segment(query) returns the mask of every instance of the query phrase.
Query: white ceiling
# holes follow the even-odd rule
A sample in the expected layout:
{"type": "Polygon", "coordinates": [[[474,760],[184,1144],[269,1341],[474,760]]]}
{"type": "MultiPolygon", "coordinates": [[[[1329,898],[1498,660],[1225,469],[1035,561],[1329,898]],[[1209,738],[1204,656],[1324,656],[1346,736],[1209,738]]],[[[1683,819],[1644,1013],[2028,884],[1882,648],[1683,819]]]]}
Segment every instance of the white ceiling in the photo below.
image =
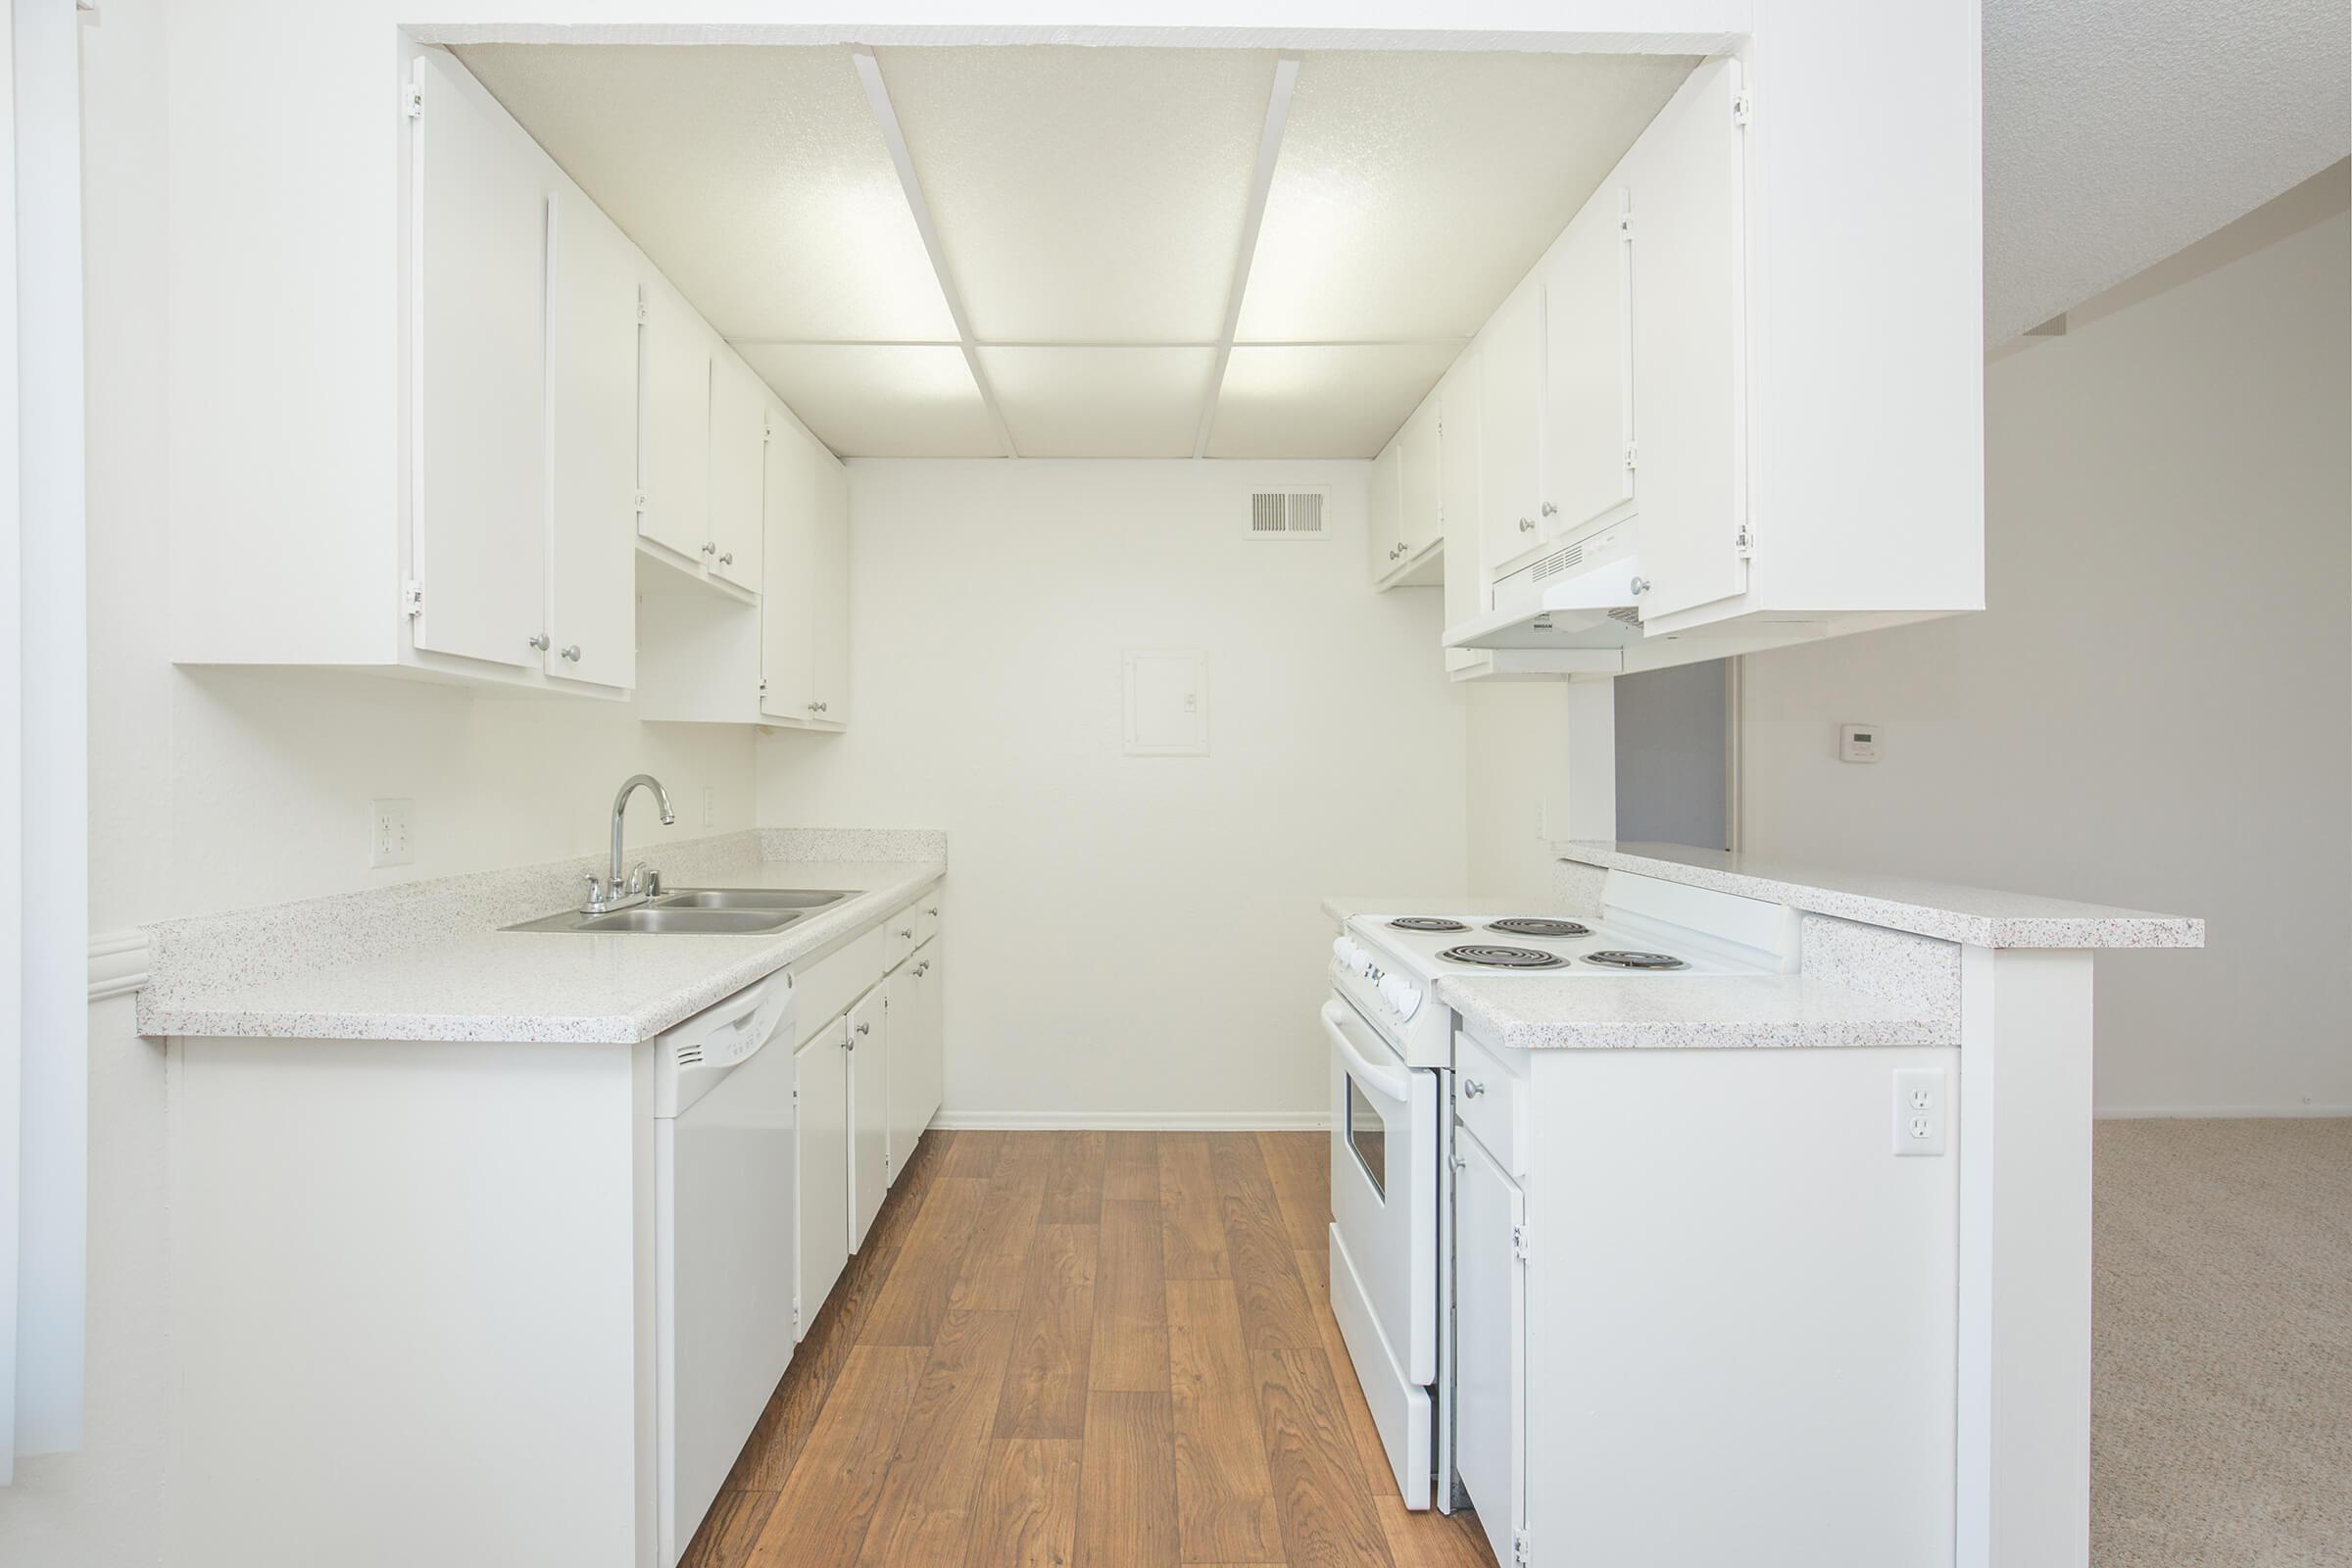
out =
{"type": "Polygon", "coordinates": [[[1986,340],[1994,345],[2082,303],[2270,200],[2352,151],[2352,99],[2346,92],[2352,11],[2342,0],[1986,0],[1984,10],[1986,340]]]}
{"type": "Polygon", "coordinates": [[[1036,457],[1370,457],[1389,438],[1696,63],[1690,57],[1333,52],[1307,55],[1297,69],[1225,370],[1218,373],[1270,111],[1284,74],[1273,50],[1033,47],[877,48],[873,60],[938,243],[940,267],[971,328],[969,357],[852,50],[836,47],[476,45],[456,52],[827,444],[846,456],[1002,455],[992,400],[1013,452],[1036,457]]]}

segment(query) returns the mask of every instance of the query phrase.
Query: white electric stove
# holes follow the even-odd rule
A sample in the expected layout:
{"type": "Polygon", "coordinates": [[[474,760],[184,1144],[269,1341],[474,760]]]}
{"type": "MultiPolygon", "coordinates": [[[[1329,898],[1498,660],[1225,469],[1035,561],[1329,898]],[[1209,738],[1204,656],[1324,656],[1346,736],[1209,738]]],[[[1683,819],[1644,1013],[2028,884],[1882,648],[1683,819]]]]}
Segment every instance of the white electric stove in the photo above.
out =
{"type": "Polygon", "coordinates": [[[1447,979],[1494,976],[1572,983],[1673,984],[1678,977],[1787,972],[1798,967],[1798,914],[1784,906],[1612,871],[1598,909],[1589,914],[1466,914],[1418,909],[1349,917],[1332,944],[1332,995],[1320,1011],[1331,1052],[1331,1302],[1408,1509],[1452,1505],[1451,1426],[1450,1290],[1454,1013],[1436,993],[1447,979]]]}

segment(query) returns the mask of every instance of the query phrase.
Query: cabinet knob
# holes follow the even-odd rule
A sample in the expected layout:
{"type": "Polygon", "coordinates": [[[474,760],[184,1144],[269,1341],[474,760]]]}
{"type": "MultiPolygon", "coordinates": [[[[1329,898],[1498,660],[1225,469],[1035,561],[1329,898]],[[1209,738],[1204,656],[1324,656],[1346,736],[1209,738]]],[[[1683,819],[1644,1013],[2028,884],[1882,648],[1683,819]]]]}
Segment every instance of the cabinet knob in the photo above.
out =
{"type": "Polygon", "coordinates": [[[734,562],[734,556],[732,552],[722,554],[718,558],[719,564],[723,565],[731,565],[734,562]]]}
{"type": "Polygon", "coordinates": [[[1542,504],[1541,511],[1543,515],[1547,516],[1555,515],[1558,510],[1557,506],[1550,502],[1546,501],[1542,504]]]}
{"type": "Polygon", "coordinates": [[[938,906],[927,907],[926,912],[929,916],[936,917],[939,913],[938,906]]]}
{"type": "Polygon", "coordinates": [[[855,1033],[859,1036],[864,1036],[870,1033],[870,1023],[860,1022],[855,1026],[855,1033]]]}
{"type": "Polygon", "coordinates": [[[1464,1079],[1461,1086],[1463,1097],[1467,1099],[1477,1098],[1486,1092],[1486,1087],[1482,1081],[1464,1079]]]}
{"type": "Polygon", "coordinates": [[[1633,595],[1638,596],[1644,594],[1650,586],[1647,579],[1637,575],[1631,580],[1630,590],[1633,595]]]}
{"type": "Polygon", "coordinates": [[[821,701],[814,705],[819,712],[829,711],[829,704],[821,701]]]}
{"type": "Polygon", "coordinates": [[[532,649],[544,652],[549,646],[550,640],[547,634],[543,632],[532,635],[526,639],[526,645],[532,649]]]}
{"type": "Polygon", "coordinates": [[[1521,531],[1533,531],[1537,528],[1537,524],[1533,518],[1523,517],[1518,518],[1518,525],[1521,531]]]}
{"type": "Polygon", "coordinates": [[[1457,1152],[1452,1152],[1447,1158],[1452,1169],[1459,1172],[1466,1168],[1466,1159],[1457,1152]]]}
{"type": "Polygon", "coordinates": [[[900,929],[898,935],[903,939],[911,939],[912,932],[910,928],[900,929]]]}
{"type": "Polygon", "coordinates": [[[561,657],[567,662],[577,662],[581,656],[581,648],[576,644],[565,646],[561,652],[561,657]]]}
{"type": "Polygon", "coordinates": [[[710,556],[716,554],[716,546],[714,542],[707,542],[700,548],[703,554],[710,556]]]}

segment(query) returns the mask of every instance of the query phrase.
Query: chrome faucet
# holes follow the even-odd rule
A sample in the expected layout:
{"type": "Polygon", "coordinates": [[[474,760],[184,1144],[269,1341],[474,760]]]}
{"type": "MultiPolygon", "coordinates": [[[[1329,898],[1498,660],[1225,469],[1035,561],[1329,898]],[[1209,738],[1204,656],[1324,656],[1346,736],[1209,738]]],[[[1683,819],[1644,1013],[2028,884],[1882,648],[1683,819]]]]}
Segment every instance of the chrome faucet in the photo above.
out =
{"type": "Polygon", "coordinates": [[[593,872],[587,873],[588,895],[581,912],[601,913],[645,902],[660,886],[660,873],[640,861],[625,873],[623,867],[623,829],[625,809],[631,796],[640,786],[653,792],[663,825],[674,824],[674,813],[663,786],[650,774],[639,773],[625,780],[614,797],[612,817],[611,852],[608,880],[601,885],[593,872]]]}

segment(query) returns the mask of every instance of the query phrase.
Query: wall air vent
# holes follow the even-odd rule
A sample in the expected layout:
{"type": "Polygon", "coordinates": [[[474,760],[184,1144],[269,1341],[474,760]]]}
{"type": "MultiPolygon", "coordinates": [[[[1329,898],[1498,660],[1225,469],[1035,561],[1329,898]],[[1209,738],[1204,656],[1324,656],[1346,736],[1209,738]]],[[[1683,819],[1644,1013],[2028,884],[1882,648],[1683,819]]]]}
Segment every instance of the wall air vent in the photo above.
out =
{"type": "Polygon", "coordinates": [[[1327,492],[1320,489],[1283,492],[1255,492],[1251,494],[1248,535],[1255,539],[1319,539],[1327,536],[1327,492]]]}
{"type": "Polygon", "coordinates": [[[676,1065],[682,1068],[700,1064],[704,1058],[703,1047],[699,1044],[681,1044],[676,1048],[675,1056],[676,1065]]]}

